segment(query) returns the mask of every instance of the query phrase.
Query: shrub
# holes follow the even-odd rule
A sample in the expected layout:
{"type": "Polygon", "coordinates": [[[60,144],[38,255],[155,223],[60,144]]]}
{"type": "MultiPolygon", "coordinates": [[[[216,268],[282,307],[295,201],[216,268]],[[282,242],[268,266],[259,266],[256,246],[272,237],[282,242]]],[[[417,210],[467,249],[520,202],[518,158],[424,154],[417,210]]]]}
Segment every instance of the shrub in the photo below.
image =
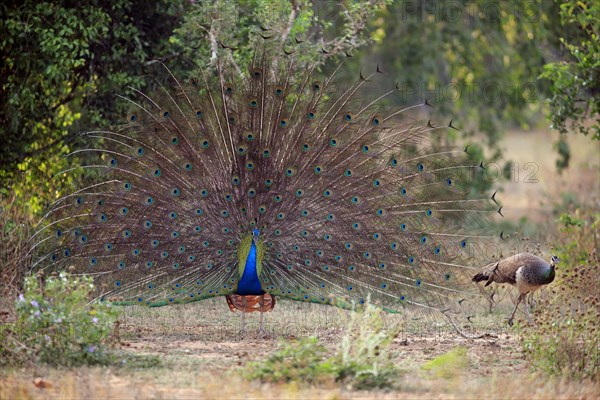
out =
{"type": "Polygon", "coordinates": [[[563,214],[559,220],[561,224],[556,241],[562,245],[554,251],[562,261],[558,268],[556,281],[550,286],[551,292],[539,300],[534,318],[535,325],[525,328],[523,343],[526,356],[534,368],[550,374],[568,375],[574,378],[585,378],[598,379],[600,375],[600,296],[598,292],[598,282],[600,282],[600,266],[596,253],[600,214],[585,215],[580,210],[573,215],[563,214]]]}
{"type": "Polygon", "coordinates": [[[284,342],[280,342],[279,349],[265,360],[250,362],[246,364],[244,375],[250,379],[259,379],[266,382],[287,382],[304,380],[312,383],[331,379],[331,376],[325,376],[324,371],[321,371],[321,364],[326,355],[327,351],[323,345],[319,344],[317,338],[312,337],[308,338],[303,338],[298,341],[288,343],[284,342]]]}
{"type": "Polygon", "coordinates": [[[368,303],[362,310],[352,314],[344,335],[338,346],[333,349],[333,355],[327,355],[332,353],[315,338],[306,338],[294,343],[281,343],[279,349],[265,360],[250,362],[245,367],[245,376],[250,379],[272,382],[280,382],[303,381],[311,383],[323,383],[329,381],[341,382],[357,389],[388,387],[392,385],[399,372],[390,359],[390,344],[399,331],[395,328],[385,330],[381,315],[382,311],[368,303]]]}
{"type": "Polygon", "coordinates": [[[106,364],[112,360],[107,348],[108,338],[118,313],[110,304],[95,302],[90,303],[90,295],[94,287],[90,276],[72,276],[62,271],[58,276],[50,276],[43,285],[41,275],[28,277],[24,282],[24,293],[20,295],[16,303],[17,321],[1,333],[0,354],[4,364],[24,362],[28,360],[68,366],[83,364],[106,364]]]}

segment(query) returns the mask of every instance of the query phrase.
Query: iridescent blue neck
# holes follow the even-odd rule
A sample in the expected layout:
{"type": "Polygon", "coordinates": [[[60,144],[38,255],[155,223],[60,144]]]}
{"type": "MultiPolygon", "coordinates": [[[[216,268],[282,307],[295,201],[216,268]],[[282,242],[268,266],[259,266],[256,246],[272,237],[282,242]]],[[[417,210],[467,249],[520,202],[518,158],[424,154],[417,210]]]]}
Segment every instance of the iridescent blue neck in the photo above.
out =
{"type": "Polygon", "coordinates": [[[247,258],[242,276],[238,283],[237,294],[244,295],[260,295],[264,293],[261,287],[261,284],[257,272],[257,250],[254,241],[253,241],[247,258]]]}

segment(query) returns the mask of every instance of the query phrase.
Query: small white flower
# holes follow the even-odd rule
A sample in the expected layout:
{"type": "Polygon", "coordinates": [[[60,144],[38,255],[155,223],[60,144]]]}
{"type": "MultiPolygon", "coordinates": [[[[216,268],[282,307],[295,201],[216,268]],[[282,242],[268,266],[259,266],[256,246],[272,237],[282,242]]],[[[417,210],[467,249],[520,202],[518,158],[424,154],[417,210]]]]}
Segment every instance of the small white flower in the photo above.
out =
{"type": "Polygon", "coordinates": [[[19,294],[18,301],[20,302],[24,302],[25,300],[24,296],[22,295],[24,294],[19,294]]]}
{"type": "Polygon", "coordinates": [[[98,323],[98,318],[94,317],[92,320],[92,321],[94,324],[98,323]]]}

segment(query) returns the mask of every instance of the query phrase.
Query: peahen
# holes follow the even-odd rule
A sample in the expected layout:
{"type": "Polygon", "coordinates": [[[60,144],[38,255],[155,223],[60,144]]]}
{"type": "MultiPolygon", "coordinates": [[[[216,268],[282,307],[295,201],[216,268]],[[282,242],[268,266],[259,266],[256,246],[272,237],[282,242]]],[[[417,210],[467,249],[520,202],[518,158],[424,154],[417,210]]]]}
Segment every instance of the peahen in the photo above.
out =
{"type": "MultiPolygon", "coordinates": [[[[510,284],[516,287],[519,293],[515,307],[508,321],[509,325],[512,325],[515,313],[521,301],[524,301],[527,294],[531,293],[543,286],[552,283],[555,277],[555,268],[559,261],[558,256],[552,256],[549,264],[541,258],[532,254],[526,253],[520,253],[509,257],[489,264],[471,279],[475,282],[479,282],[486,281],[485,287],[494,282],[501,284],[506,283],[510,284]]],[[[530,318],[528,305],[525,300],[525,306],[528,318],[530,318]]]]}
{"type": "Polygon", "coordinates": [[[469,280],[479,242],[485,241],[485,224],[491,208],[489,196],[468,196],[473,173],[481,169],[478,162],[469,161],[467,150],[443,147],[441,138],[454,124],[419,123],[407,116],[408,109],[431,105],[427,102],[406,109],[384,110],[380,103],[399,89],[392,87],[374,98],[365,98],[363,88],[374,85],[381,73],[361,74],[351,83],[337,79],[343,59],[329,76],[320,77],[316,67],[301,68],[289,51],[276,58],[266,50],[258,50],[247,73],[229,67],[225,57],[218,59],[214,74],[206,73],[185,84],[176,80],[151,95],[138,91],[128,100],[132,111],[117,129],[85,132],[81,136],[91,144],[72,153],[90,161],[78,167],[95,172],[97,179],[55,202],[33,237],[33,247],[40,255],[33,268],[51,271],[66,269],[95,276],[98,298],[118,304],[158,306],[195,301],[216,296],[225,296],[231,311],[262,312],[273,310],[276,297],[327,304],[345,308],[360,307],[367,299],[393,313],[408,308],[423,316],[456,309],[473,291],[469,280]]]}

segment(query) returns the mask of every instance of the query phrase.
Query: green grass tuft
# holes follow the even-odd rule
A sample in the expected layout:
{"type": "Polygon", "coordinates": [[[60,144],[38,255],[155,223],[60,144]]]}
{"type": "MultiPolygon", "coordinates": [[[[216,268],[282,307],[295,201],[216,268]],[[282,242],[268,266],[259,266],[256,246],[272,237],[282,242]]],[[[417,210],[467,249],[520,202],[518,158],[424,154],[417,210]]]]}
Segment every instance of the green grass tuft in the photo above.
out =
{"type": "Polygon", "coordinates": [[[437,357],[424,364],[421,368],[432,373],[439,378],[450,379],[458,376],[468,367],[469,363],[467,356],[467,349],[464,347],[457,347],[437,357]]]}

